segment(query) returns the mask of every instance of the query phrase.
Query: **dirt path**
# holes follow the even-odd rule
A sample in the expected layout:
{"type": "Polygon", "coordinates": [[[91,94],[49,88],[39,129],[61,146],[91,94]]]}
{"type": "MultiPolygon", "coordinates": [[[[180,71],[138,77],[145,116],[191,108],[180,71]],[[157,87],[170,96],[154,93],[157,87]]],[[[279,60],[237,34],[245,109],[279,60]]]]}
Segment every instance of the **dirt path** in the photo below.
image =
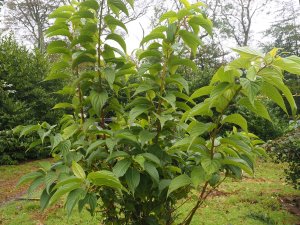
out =
{"type": "Polygon", "coordinates": [[[43,161],[47,161],[50,159],[47,159],[43,160],[33,161],[17,165],[5,166],[0,166],[0,206],[1,206],[24,195],[29,185],[29,184],[25,185],[21,185],[23,186],[17,188],[16,185],[21,177],[26,174],[30,172],[35,171],[39,166],[39,162],[43,161]]]}

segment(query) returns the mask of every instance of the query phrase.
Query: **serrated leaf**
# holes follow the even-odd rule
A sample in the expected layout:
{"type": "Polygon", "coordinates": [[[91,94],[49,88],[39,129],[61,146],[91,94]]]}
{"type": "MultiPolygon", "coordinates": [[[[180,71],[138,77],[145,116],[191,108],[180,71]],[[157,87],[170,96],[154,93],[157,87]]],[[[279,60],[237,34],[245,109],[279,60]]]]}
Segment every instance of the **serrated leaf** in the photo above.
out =
{"type": "MultiPolygon", "coordinates": [[[[115,7],[123,12],[128,16],[129,16],[128,10],[125,4],[120,0],[107,0],[107,2],[111,9],[113,10],[111,6],[115,7]]],[[[117,15],[116,11],[115,12],[117,15]]]]}
{"type": "Polygon", "coordinates": [[[177,21],[177,13],[173,11],[169,11],[165,13],[160,17],[159,21],[162,22],[165,20],[169,19],[173,19],[172,20],[173,23],[176,19],[177,21]]]}
{"type": "Polygon", "coordinates": [[[92,172],[88,174],[88,178],[92,183],[93,184],[97,186],[105,186],[117,189],[126,191],[126,190],[122,185],[118,178],[111,172],[110,171],[102,170],[103,171],[92,172]]]}
{"type": "Polygon", "coordinates": [[[221,165],[219,160],[213,159],[211,159],[206,157],[201,160],[201,164],[203,168],[206,172],[208,174],[212,174],[218,171],[219,170],[221,165]]]}
{"type": "Polygon", "coordinates": [[[83,169],[77,162],[73,161],[72,164],[72,170],[75,176],[79,178],[84,179],[86,178],[86,175],[83,169]]]}
{"type": "Polygon", "coordinates": [[[59,198],[68,193],[74,190],[79,188],[81,185],[82,184],[75,182],[77,183],[70,183],[60,187],[61,188],[58,188],[50,199],[49,204],[50,206],[57,202],[59,198]]]}
{"type": "Polygon", "coordinates": [[[151,153],[142,153],[141,155],[146,159],[154,163],[159,166],[161,165],[161,162],[159,158],[153,154],[151,153]]]}
{"type": "Polygon", "coordinates": [[[210,94],[214,88],[213,86],[204,86],[206,87],[202,87],[198,89],[191,95],[190,99],[193,99],[201,97],[206,95],[210,95],[210,94]]]}
{"type": "Polygon", "coordinates": [[[144,168],[145,170],[150,176],[157,185],[159,182],[159,174],[156,168],[152,163],[145,161],[144,164],[144,168]]]}
{"type": "Polygon", "coordinates": [[[112,40],[116,42],[121,46],[125,53],[126,53],[126,44],[124,40],[124,38],[117,34],[113,33],[112,33],[108,35],[107,34],[106,40],[112,40]]]}
{"type": "Polygon", "coordinates": [[[74,69],[81,64],[85,63],[94,64],[96,61],[95,57],[93,55],[86,53],[82,53],[78,55],[73,61],[72,65],[72,69],[74,69]]]}
{"type": "Polygon", "coordinates": [[[89,146],[86,152],[86,155],[89,155],[93,150],[102,145],[105,145],[106,143],[106,141],[104,140],[98,140],[96,141],[89,145],[89,146]]]}
{"type": "Polygon", "coordinates": [[[238,167],[243,170],[251,176],[253,176],[253,171],[243,159],[237,158],[228,157],[226,158],[221,160],[221,163],[226,165],[230,165],[238,167]]]}
{"type": "Polygon", "coordinates": [[[180,29],[179,34],[185,43],[186,45],[190,47],[193,55],[196,55],[198,46],[201,44],[201,41],[198,36],[193,33],[190,32],[185,30],[181,30],[180,29]]]}
{"type": "Polygon", "coordinates": [[[92,91],[90,95],[91,103],[93,108],[97,115],[100,115],[101,113],[101,111],[108,99],[109,98],[107,93],[106,90],[102,90],[101,92],[92,91]]]}
{"type": "Polygon", "coordinates": [[[95,10],[96,12],[99,8],[99,5],[97,1],[93,0],[86,0],[83,2],[79,4],[81,5],[79,6],[84,7],[95,10]]]}
{"type": "Polygon", "coordinates": [[[283,109],[283,111],[287,113],[288,114],[283,98],[279,92],[274,86],[267,83],[263,83],[262,88],[262,92],[269,98],[273,101],[279,106],[283,109]]]}
{"type": "Polygon", "coordinates": [[[80,188],[74,190],[69,193],[65,204],[65,209],[67,210],[68,216],[71,216],[73,209],[78,202],[85,197],[86,193],[86,191],[80,188]]]}
{"type": "Polygon", "coordinates": [[[159,39],[165,39],[165,35],[163,33],[159,32],[153,32],[151,33],[142,39],[142,40],[140,44],[141,47],[143,44],[148,42],[152,40],[159,39]]]}
{"type": "Polygon", "coordinates": [[[138,186],[140,182],[140,173],[134,168],[129,168],[126,173],[125,178],[126,178],[126,182],[130,191],[131,191],[134,196],[135,190],[138,186]]]}
{"type": "Polygon", "coordinates": [[[171,71],[170,71],[173,75],[176,71],[178,66],[186,66],[190,68],[195,72],[197,71],[197,66],[193,61],[189,59],[185,59],[174,57],[170,59],[169,66],[171,71]]]}
{"type": "Polygon", "coordinates": [[[247,97],[240,99],[238,103],[243,106],[250,110],[251,111],[264,118],[272,122],[272,121],[268,112],[265,106],[260,102],[256,100],[255,100],[253,104],[250,101],[247,97]]]}
{"type": "Polygon", "coordinates": [[[130,159],[126,158],[126,159],[121,160],[117,162],[115,166],[113,168],[113,173],[114,173],[116,177],[120,177],[124,176],[125,172],[126,173],[132,162],[130,159]]]}
{"type": "Polygon", "coordinates": [[[68,108],[74,109],[74,105],[70,103],[59,103],[55,105],[52,109],[58,109],[65,108],[63,109],[68,108]]]}
{"type": "Polygon", "coordinates": [[[177,190],[182,187],[188,186],[188,185],[192,184],[192,180],[191,179],[188,175],[184,174],[181,175],[173,179],[170,184],[169,187],[167,195],[168,196],[173,192],[177,190]]]}
{"type": "Polygon", "coordinates": [[[150,132],[146,130],[142,130],[139,134],[139,138],[142,145],[143,145],[148,142],[152,140],[156,135],[156,133],[150,132]]]}
{"type": "Polygon", "coordinates": [[[116,75],[114,70],[112,68],[108,68],[108,67],[104,69],[103,73],[105,77],[105,78],[110,86],[111,89],[113,89],[113,85],[115,80],[116,75]]]}
{"type": "Polygon", "coordinates": [[[159,60],[162,56],[161,52],[160,52],[157,50],[146,50],[142,52],[139,56],[139,60],[141,60],[148,57],[152,57],[159,58],[159,60]]]}
{"type": "Polygon", "coordinates": [[[195,166],[192,170],[191,175],[191,179],[194,186],[197,187],[202,183],[205,182],[206,174],[205,170],[200,166],[195,166]]]}
{"type": "Polygon", "coordinates": [[[42,211],[48,206],[51,196],[52,195],[48,194],[46,190],[43,190],[43,191],[40,198],[40,206],[42,211]]]}
{"type": "Polygon", "coordinates": [[[73,124],[70,126],[65,128],[63,131],[62,137],[65,139],[68,139],[72,136],[78,131],[79,127],[79,125],[77,124],[73,124]]]}
{"type": "Polygon", "coordinates": [[[232,123],[237,125],[241,127],[244,131],[248,132],[248,127],[246,119],[241,115],[239,114],[232,114],[228,116],[227,116],[223,119],[221,123],[223,124],[228,123],[232,123]]]}
{"type": "Polygon", "coordinates": [[[149,107],[148,106],[140,105],[135,106],[137,107],[132,108],[130,112],[129,113],[128,123],[130,124],[133,123],[136,118],[142,114],[148,111],[149,107]]]}
{"type": "Polygon", "coordinates": [[[264,55],[262,53],[253,49],[251,49],[248,47],[239,47],[235,48],[232,48],[232,50],[240,54],[241,56],[242,57],[247,58],[262,57],[263,59],[264,55]]]}
{"type": "Polygon", "coordinates": [[[249,80],[244,78],[241,78],[240,81],[242,87],[242,91],[247,95],[251,104],[254,104],[254,101],[257,95],[261,88],[261,86],[255,82],[249,80]]]}
{"type": "Polygon", "coordinates": [[[25,126],[21,131],[19,137],[25,136],[32,133],[33,132],[34,132],[40,129],[40,125],[27,125],[29,126],[25,126]]]}
{"type": "Polygon", "coordinates": [[[116,26],[118,26],[125,30],[128,34],[128,31],[124,23],[123,23],[119,20],[110,15],[108,15],[104,17],[104,20],[107,25],[112,32],[114,31],[116,26]]]}
{"type": "Polygon", "coordinates": [[[57,176],[55,172],[50,171],[48,172],[47,173],[44,178],[45,183],[45,187],[48,194],[50,194],[50,188],[55,181],[57,180],[57,176]]]}
{"type": "MultiPolygon", "coordinates": [[[[208,34],[212,36],[213,34],[212,32],[213,24],[211,20],[207,18],[203,18],[205,17],[202,15],[196,15],[198,16],[194,16],[189,20],[189,24],[193,27],[193,25],[197,25],[203,27],[206,31],[208,34]]],[[[195,32],[196,34],[199,32],[195,32]]]]}

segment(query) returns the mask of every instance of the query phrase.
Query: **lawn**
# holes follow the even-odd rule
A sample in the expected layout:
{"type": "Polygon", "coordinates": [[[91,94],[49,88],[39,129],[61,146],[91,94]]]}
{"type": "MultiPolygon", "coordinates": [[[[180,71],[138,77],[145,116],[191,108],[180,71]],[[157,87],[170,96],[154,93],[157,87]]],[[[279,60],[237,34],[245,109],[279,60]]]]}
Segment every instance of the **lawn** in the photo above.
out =
{"type": "MultiPolygon", "coordinates": [[[[251,225],[268,225],[279,224],[293,225],[300,224],[300,211],[299,207],[300,199],[300,191],[295,190],[284,181],[284,164],[276,164],[269,162],[259,162],[256,168],[255,177],[245,177],[242,181],[234,180],[228,180],[214,193],[197,213],[192,224],[197,225],[238,225],[242,224],[251,225]]],[[[0,176],[0,225],[18,225],[67,224],[74,225],[89,224],[87,225],[99,224],[99,219],[100,215],[96,215],[93,219],[86,211],[81,214],[76,213],[68,219],[63,208],[63,204],[58,204],[48,209],[44,212],[39,211],[39,201],[28,201],[18,198],[24,194],[24,187],[19,189],[14,188],[16,182],[22,174],[34,170],[37,166],[39,162],[32,162],[16,166],[0,166],[0,176]]],[[[181,214],[181,218],[193,206],[192,200],[178,209],[181,214]]]]}

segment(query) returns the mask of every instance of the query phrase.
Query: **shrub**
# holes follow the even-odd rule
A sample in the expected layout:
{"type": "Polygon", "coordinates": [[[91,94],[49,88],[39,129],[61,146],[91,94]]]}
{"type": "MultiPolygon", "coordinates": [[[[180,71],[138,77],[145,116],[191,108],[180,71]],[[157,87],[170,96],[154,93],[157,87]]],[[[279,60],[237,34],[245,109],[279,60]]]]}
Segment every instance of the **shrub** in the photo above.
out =
{"type": "Polygon", "coordinates": [[[61,196],[67,195],[65,207],[69,215],[77,204],[80,212],[85,207],[92,215],[99,209],[102,213],[103,223],[108,224],[190,224],[196,211],[213,191],[228,177],[241,178],[244,171],[252,176],[256,157],[266,154],[260,146],[262,142],[253,134],[249,132],[247,122],[243,116],[228,110],[232,105],[238,104],[266,119],[271,119],[264,103],[256,95],[267,96],[275,102],[287,113],[287,109],[281,93],[287,98],[292,112],[296,113],[296,106],[292,94],[282,81],[282,69],[299,73],[298,58],[282,59],[275,49],[266,54],[245,47],[234,49],[241,56],[225,67],[221,67],[214,75],[208,85],[198,89],[190,95],[188,83],[179,72],[197,70],[197,65],[186,56],[194,55],[201,43],[197,35],[201,29],[211,34],[213,25],[201,9],[202,3],[190,4],[186,1],[181,1],[185,7],[177,12],[168,12],[161,17],[161,25],[144,37],[141,43],[145,50],[138,54],[138,63],[133,62],[126,54],[126,44],[123,39],[116,31],[116,26],[126,31],[126,27],[118,18],[120,13],[129,14],[126,6],[119,1],[101,1],[100,5],[94,0],[87,0],[78,4],[74,2],[67,6],[61,6],[49,16],[56,19],[53,26],[47,31],[48,36],[64,35],[66,39],[53,41],[48,47],[48,52],[58,54],[62,60],[53,66],[47,80],[68,78],[73,81],[60,92],[72,93],[72,102],[60,102],[53,108],[65,108],[69,109],[60,122],[60,132],[55,132],[53,127],[46,123],[21,127],[15,130],[24,136],[37,132],[41,138],[41,142],[50,141],[51,152],[56,160],[55,164],[43,163],[38,171],[25,175],[18,184],[32,181],[29,192],[41,184],[45,185],[41,197],[41,207],[44,208],[57,202],[61,196]],[[189,195],[197,200],[189,213],[179,222],[177,212],[178,202],[189,195]],[[115,41],[121,48],[112,47],[107,40],[115,41]],[[196,101],[201,98],[205,99],[197,105],[196,101]],[[108,9],[111,15],[103,15],[108,9]],[[184,66],[187,70],[177,70],[184,66]],[[286,62],[292,61],[293,66],[286,62]]]}
{"type": "Polygon", "coordinates": [[[49,64],[46,58],[37,51],[32,52],[21,46],[10,36],[0,40],[0,126],[0,130],[2,138],[2,144],[0,153],[1,163],[15,163],[20,160],[24,160],[34,155],[36,156],[40,153],[35,153],[38,149],[33,149],[29,152],[25,153],[26,149],[31,143],[31,139],[23,139],[19,141],[14,137],[10,136],[10,130],[20,124],[31,124],[46,120],[52,123],[56,123],[62,112],[51,110],[53,103],[57,102],[59,98],[53,94],[54,90],[58,87],[62,85],[62,81],[50,82],[48,83],[42,82],[46,76],[48,70],[49,64]],[[4,156],[6,158],[12,160],[4,160],[4,156]],[[25,144],[26,140],[30,141],[25,144]]]}
{"type": "Polygon", "coordinates": [[[288,132],[284,135],[268,143],[267,146],[268,149],[271,153],[274,159],[278,162],[284,162],[288,163],[288,167],[285,171],[287,176],[286,177],[288,182],[292,183],[296,189],[300,189],[300,127],[298,127],[288,132]]]}

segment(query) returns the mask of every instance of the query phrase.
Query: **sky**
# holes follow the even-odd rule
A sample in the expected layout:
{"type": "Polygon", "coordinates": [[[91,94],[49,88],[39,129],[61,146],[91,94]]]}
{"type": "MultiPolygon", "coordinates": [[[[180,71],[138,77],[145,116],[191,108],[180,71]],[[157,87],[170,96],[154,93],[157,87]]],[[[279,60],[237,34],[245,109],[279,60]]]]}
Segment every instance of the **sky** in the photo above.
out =
{"type": "MultiPolygon", "coordinates": [[[[146,36],[150,31],[150,19],[153,14],[153,10],[149,10],[147,14],[135,21],[128,23],[127,26],[129,33],[126,37],[127,48],[129,54],[135,49],[137,49],[142,38],[143,34],[140,24],[142,25],[146,36]]],[[[268,7],[270,13],[265,12],[258,16],[254,17],[252,29],[255,30],[255,34],[251,43],[252,47],[257,48],[259,41],[266,40],[262,32],[269,28],[272,23],[276,19],[272,13],[272,11],[276,10],[277,6],[276,0],[270,0],[268,7]]],[[[286,1],[291,2],[300,9],[299,6],[299,0],[278,0],[282,2],[286,1]]],[[[227,42],[225,47],[228,48],[235,47],[235,42],[227,42]]],[[[195,2],[195,0],[189,2],[195,2]]]]}
{"type": "MultiPolygon", "coordinates": [[[[153,8],[150,8],[145,15],[138,19],[127,24],[126,24],[128,31],[128,35],[125,36],[125,40],[127,44],[127,53],[130,54],[136,49],[139,48],[139,44],[142,38],[143,34],[143,29],[144,29],[146,36],[150,31],[150,20],[154,13],[153,8]],[[142,30],[141,26],[144,27],[142,30]]],[[[299,6],[299,0],[269,0],[268,9],[271,13],[267,13],[267,11],[254,18],[252,29],[256,31],[252,42],[250,42],[251,46],[249,46],[254,48],[258,46],[258,41],[265,40],[262,32],[268,28],[276,18],[274,18],[272,11],[276,10],[276,1],[282,1],[280,2],[286,1],[293,2],[294,5],[299,6]]],[[[234,42],[225,42],[225,48],[236,47],[234,42]]],[[[0,22],[2,17],[5,10],[0,10],[0,22]]],[[[162,0],[153,0],[153,5],[158,2],[162,0]]],[[[196,0],[190,0],[191,3],[198,1],[196,0]]],[[[0,23],[0,30],[2,26],[0,23]]],[[[169,1],[171,0],[164,0],[169,1]]],[[[142,1],[144,0],[139,0],[142,1]]]]}

